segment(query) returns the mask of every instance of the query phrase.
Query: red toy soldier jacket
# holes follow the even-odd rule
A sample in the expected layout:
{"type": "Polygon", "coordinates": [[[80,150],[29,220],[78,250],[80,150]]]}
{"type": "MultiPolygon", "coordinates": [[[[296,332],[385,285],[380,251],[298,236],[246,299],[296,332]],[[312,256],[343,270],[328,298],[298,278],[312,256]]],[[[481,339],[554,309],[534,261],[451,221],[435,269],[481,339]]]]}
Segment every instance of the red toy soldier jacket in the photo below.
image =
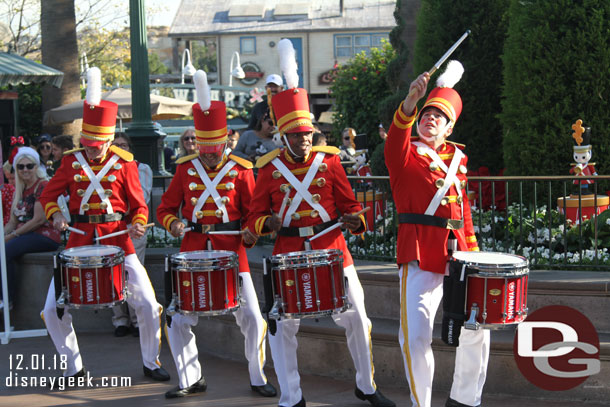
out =
{"type": "MultiPolygon", "coordinates": [[[[442,185],[446,174],[423,149],[412,144],[411,131],[417,116],[417,111],[411,117],[402,113],[402,103],[394,116],[385,145],[385,157],[390,177],[391,187],[398,214],[424,214],[434,196],[442,185]]],[[[448,257],[447,243],[451,230],[442,227],[411,223],[399,223],[397,242],[397,263],[402,265],[417,259],[420,269],[437,273],[444,274],[448,257]]],[[[460,183],[463,199],[459,194],[453,182],[432,216],[448,219],[463,220],[464,224],[462,228],[453,231],[458,243],[458,250],[478,250],[472,222],[470,207],[465,193],[467,156],[462,156],[456,176],[460,183]]],[[[448,168],[458,148],[452,143],[445,143],[437,153],[448,168]]]]}
{"type": "MultiPolygon", "coordinates": [[[[309,227],[326,224],[331,225],[338,218],[339,214],[352,214],[362,209],[361,205],[357,202],[338,156],[339,150],[334,147],[314,147],[304,162],[295,162],[285,149],[277,149],[260,158],[257,164],[259,170],[248,222],[249,228],[259,235],[269,234],[263,231],[264,221],[274,213],[279,213],[286,194],[286,185],[292,185],[289,195],[290,201],[282,212],[283,228],[304,231],[309,227]],[[310,199],[300,199],[301,195],[296,192],[299,188],[303,188],[310,199]],[[295,182],[289,180],[292,175],[300,184],[295,188],[295,182]],[[293,206],[296,198],[299,203],[293,206]],[[302,182],[307,178],[307,182],[302,182]],[[324,220],[327,216],[329,220],[324,220]]],[[[352,265],[353,261],[348,249],[342,231],[338,228],[311,242],[311,249],[340,249],[343,253],[344,267],[352,265]]],[[[282,235],[280,231],[275,243],[273,254],[278,254],[305,250],[304,244],[307,237],[297,235],[293,236],[282,235]]],[[[366,229],[364,216],[360,215],[363,227],[355,233],[361,233],[366,229]]]]}
{"type": "Polygon", "coordinates": [[[174,176],[167,191],[163,194],[162,201],[157,210],[157,219],[169,231],[173,221],[180,219],[176,216],[182,204],[182,216],[191,224],[203,225],[201,231],[194,230],[184,234],[180,250],[184,252],[207,249],[207,241],[211,240],[212,250],[226,250],[236,252],[239,258],[239,272],[250,272],[246,252],[241,235],[211,235],[203,233],[206,229],[215,230],[220,230],[222,225],[228,228],[223,230],[241,230],[241,222],[245,222],[250,208],[252,194],[254,187],[254,180],[252,172],[252,163],[239,157],[231,155],[224,155],[222,160],[216,168],[212,169],[204,165],[199,159],[197,153],[177,160],[178,165],[174,176]],[[220,206],[217,205],[212,194],[206,193],[207,187],[197,171],[198,166],[205,171],[210,181],[215,182],[215,189],[220,206]],[[201,202],[201,197],[205,195],[205,202],[201,202]]]}
{"type": "MultiPolygon", "coordinates": [[[[85,231],[86,236],[71,232],[66,248],[93,244],[95,238],[126,229],[126,222],[146,224],[148,217],[148,208],[144,200],[137,167],[132,154],[115,146],[110,146],[107,155],[99,162],[93,162],[87,159],[84,149],[77,149],[66,153],[58,169],[43,191],[40,200],[45,212],[47,219],[51,220],[54,213],[60,211],[57,200],[60,195],[69,194],[69,209],[75,228],[85,231]],[[99,180],[99,186],[91,180],[88,174],[89,167],[99,180]],[[122,218],[122,220],[104,221],[111,217],[122,218]]],[[[126,255],[135,253],[133,244],[127,233],[100,241],[105,245],[114,245],[122,248],[126,255]]]]}

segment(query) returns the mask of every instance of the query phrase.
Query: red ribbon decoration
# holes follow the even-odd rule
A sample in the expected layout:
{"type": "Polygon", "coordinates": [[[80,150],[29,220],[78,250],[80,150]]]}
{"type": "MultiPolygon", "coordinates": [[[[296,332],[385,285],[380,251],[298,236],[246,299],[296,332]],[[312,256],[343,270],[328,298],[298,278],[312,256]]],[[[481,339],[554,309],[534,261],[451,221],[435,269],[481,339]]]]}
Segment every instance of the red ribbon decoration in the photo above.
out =
{"type": "Polygon", "coordinates": [[[22,136],[16,137],[12,136],[10,140],[10,145],[12,146],[18,143],[22,145],[24,145],[25,144],[24,139],[22,136]]]}

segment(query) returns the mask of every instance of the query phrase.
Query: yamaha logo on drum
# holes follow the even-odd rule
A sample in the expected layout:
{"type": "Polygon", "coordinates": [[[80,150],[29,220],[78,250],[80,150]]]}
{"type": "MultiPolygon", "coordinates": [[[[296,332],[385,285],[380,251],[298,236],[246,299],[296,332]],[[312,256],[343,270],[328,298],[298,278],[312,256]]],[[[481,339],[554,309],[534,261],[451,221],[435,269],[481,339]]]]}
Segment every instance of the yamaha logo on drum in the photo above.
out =
{"type": "Polygon", "coordinates": [[[198,308],[203,309],[207,308],[207,295],[206,297],[207,286],[205,276],[201,275],[197,277],[197,282],[198,282],[197,286],[198,300],[198,308]]]}
{"type": "Polygon", "coordinates": [[[303,290],[304,294],[305,308],[308,309],[313,308],[313,299],[311,287],[311,278],[310,274],[306,272],[307,273],[303,273],[301,277],[303,281],[303,290]]]}
{"type": "Polygon", "coordinates": [[[515,315],[515,298],[516,300],[515,295],[516,286],[515,282],[511,282],[508,286],[508,295],[507,302],[508,300],[507,312],[507,316],[509,320],[510,320],[514,319],[515,315]]]}
{"type": "Polygon", "coordinates": [[[205,283],[205,276],[201,275],[197,277],[197,282],[201,284],[205,283]]]}
{"type": "Polygon", "coordinates": [[[94,301],[93,288],[93,283],[92,279],[93,275],[91,272],[86,272],[85,275],[85,282],[86,298],[86,302],[92,302],[94,301]]]}

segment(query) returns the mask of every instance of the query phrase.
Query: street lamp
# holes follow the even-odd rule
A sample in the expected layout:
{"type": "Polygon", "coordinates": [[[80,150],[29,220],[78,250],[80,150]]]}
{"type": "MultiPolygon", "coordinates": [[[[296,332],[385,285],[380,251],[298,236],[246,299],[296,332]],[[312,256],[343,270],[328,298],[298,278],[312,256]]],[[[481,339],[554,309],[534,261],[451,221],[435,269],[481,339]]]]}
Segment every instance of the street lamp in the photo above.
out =
{"type": "Polygon", "coordinates": [[[236,79],[241,79],[245,78],[245,73],[242,68],[240,63],[239,54],[236,50],[232,56],[229,69],[230,69],[230,75],[229,86],[232,86],[232,81],[233,77],[238,78],[236,79]],[[236,57],[237,57],[236,61],[236,65],[234,68],[233,66],[235,58],[236,57]]]}
{"type": "Polygon", "coordinates": [[[189,76],[193,76],[196,72],[196,68],[192,65],[191,60],[190,53],[187,47],[185,49],[182,56],[181,82],[181,84],[185,84],[184,79],[185,75],[189,76]],[[186,66],[185,64],[185,55],[187,59],[186,66]]]}

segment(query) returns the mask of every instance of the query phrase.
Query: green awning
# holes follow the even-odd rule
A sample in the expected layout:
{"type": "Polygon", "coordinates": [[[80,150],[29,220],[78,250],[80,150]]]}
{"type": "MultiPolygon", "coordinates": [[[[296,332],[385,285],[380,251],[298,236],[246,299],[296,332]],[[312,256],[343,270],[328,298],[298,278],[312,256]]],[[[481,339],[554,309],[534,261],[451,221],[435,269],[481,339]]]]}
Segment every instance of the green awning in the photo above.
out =
{"type": "Polygon", "coordinates": [[[56,87],[61,87],[64,74],[60,71],[55,69],[35,62],[15,54],[0,52],[0,86],[25,84],[34,83],[41,83],[46,82],[56,87]]]}

